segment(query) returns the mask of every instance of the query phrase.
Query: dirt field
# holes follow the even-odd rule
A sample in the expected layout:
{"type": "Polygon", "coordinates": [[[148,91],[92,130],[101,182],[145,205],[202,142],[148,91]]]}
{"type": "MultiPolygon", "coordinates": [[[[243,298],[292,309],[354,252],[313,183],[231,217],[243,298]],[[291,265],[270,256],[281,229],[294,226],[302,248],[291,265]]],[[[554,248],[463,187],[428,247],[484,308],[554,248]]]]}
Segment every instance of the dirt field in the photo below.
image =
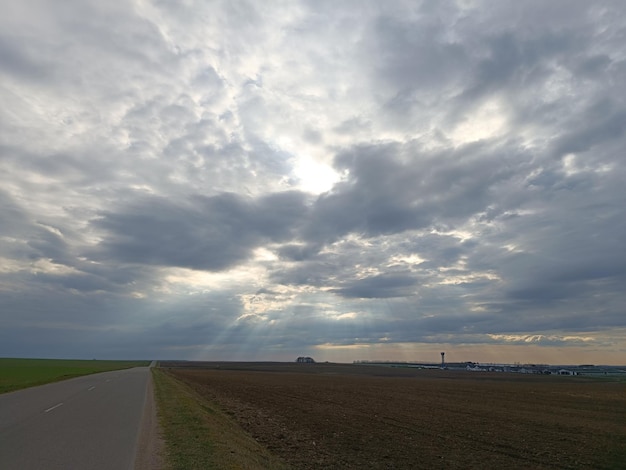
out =
{"type": "Polygon", "coordinates": [[[530,468],[626,468],[626,385],[623,381],[604,381],[582,377],[529,376],[520,374],[479,373],[366,366],[319,364],[163,363],[162,367],[173,367],[169,372],[190,385],[203,396],[216,403],[258,441],[294,469],[335,469],[530,468]]]}

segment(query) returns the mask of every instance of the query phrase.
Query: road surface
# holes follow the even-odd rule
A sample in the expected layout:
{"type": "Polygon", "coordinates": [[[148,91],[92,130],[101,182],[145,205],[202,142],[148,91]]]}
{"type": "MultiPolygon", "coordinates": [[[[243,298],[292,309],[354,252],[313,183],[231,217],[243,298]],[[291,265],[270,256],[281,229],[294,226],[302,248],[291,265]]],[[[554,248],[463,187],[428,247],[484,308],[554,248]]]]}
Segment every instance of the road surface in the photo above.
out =
{"type": "Polygon", "coordinates": [[[109,470],[114,469],[132,469],[134,464],[150,378],[150,372],[148,366],[130,369],[94,374],[0,395],[0,469],[6,470],[59,469],[109,470]]]}

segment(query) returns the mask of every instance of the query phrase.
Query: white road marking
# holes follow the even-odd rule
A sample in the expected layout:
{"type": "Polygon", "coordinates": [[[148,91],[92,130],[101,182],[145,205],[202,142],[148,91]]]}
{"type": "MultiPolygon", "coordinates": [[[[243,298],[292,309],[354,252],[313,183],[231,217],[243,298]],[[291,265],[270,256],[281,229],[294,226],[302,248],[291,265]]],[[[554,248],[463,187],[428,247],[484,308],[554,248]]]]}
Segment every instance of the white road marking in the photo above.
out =
{"type": "Polygon", "coordinates": [[[48,409],[44,410],[45,413],[47,413],[63,405],[63,403],[60,403],[48,409]]]}
{"type": "Polygon", "coordinates": [[[97,387],[93,386],[89,388],[88,391],[89,391],[93,390],[97,387]]]}

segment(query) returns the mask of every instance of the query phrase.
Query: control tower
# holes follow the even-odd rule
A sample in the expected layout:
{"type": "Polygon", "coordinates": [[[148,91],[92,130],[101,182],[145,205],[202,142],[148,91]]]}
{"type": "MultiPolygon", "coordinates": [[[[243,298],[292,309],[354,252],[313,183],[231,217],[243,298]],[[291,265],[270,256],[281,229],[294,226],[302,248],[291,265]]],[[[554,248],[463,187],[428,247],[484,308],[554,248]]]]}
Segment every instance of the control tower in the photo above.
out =
{"type": "Polygon", "coordinates": [[[441,353],[441,368],[444,369],[445,367],[445,352],[441,352],[440,355],[441,353]]]}

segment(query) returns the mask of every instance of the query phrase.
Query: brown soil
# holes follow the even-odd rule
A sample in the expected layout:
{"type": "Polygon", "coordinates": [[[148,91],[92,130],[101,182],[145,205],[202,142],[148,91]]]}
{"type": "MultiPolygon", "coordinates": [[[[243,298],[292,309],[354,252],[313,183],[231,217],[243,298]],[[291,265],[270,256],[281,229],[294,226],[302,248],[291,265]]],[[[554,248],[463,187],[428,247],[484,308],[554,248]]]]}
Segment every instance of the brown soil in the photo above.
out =
{"type": "Polygon", "coordinates": [[[326,364],[288,364],[186,363],[186,367],[174,367],[168,371],[230,414],[249,434],[295,469],[332,469],[533,468],[626,468],[626,384],[622,381],[603,381],[582,377],[529,376],[518,374],[482,373],[326,364]]]}

